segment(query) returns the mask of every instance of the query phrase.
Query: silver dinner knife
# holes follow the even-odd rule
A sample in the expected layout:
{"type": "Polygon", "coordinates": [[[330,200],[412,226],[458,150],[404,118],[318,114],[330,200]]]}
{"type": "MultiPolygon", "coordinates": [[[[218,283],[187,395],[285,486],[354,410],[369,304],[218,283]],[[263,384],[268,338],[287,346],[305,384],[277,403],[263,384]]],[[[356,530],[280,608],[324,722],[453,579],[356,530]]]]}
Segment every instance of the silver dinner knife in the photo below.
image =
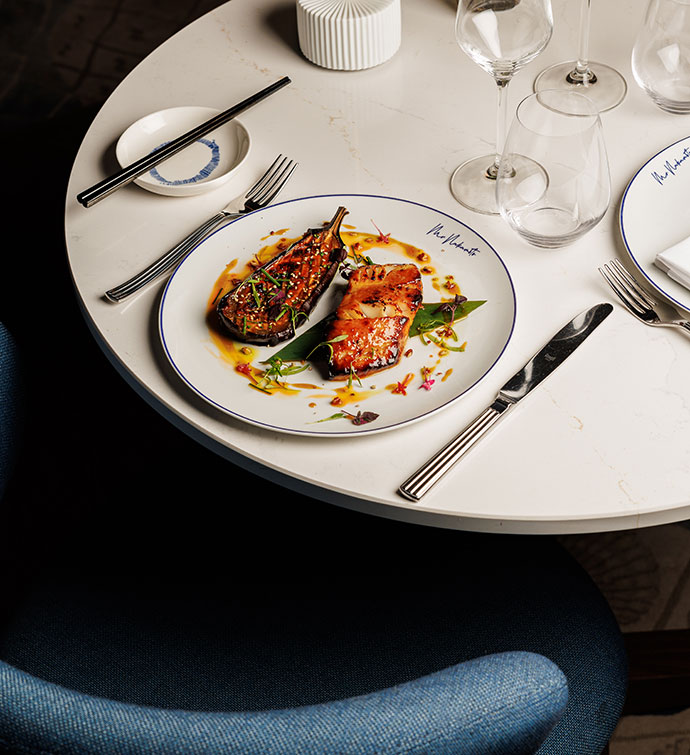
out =
{"type": "Polygon", "coordinates": [[[600,324],[614,310],[610,303],[600,303],[578,315],[568,323],[500,389],[493,404],[489,407],[457,436],[447,444],[423,465],[399,487],[398,493],[410,500],[417,502],[450,470],[475,443],[523,398],[555,370],[600,324]]]}

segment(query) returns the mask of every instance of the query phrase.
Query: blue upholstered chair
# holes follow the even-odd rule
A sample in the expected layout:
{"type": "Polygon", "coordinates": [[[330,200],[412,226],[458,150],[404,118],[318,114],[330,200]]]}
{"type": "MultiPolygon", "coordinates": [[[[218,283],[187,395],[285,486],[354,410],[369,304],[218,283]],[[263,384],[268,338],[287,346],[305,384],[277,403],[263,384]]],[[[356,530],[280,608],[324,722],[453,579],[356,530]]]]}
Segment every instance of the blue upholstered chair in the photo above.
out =
{"type": "MultiPolygon", "coordinates": [[[[266,486],[261,494],[280,497],[271,531],[282,531],[282,537],[232,531],[232,521],[197,530],[187,508],[178,514],[167,499],[151,518],[178,518],[181,543],[158,551],[141,513],[146,503],[110,512],[70,540],[73,524],[51,534],[58,545],[39,569],[39,553],[25,558],[28,575],[0,616],[0,746],[10,753],[129,755],[156,753],[365,755],[369,753],[421,753],[585,755],[602,751],[620,715],[626,687],[626,659],[620,634],[606,602],[581,568],[551,539],[484,536],[405,525],[318,505],[308,517],[322,516],[318,533],[287,530],[302,505],[297,496],[266,486]],[[207,556],[226,543],[211,569],[207,556]],[[207,531],[202,549],[190,544],[207,531]],[[225,539],[213,535],[227,526],[225,539]]],[[[17,363],[13,340],[0,324],[0,493],[5,485],[16,447],[17,363]]],[[[22,490],[16,476],[7,487],[3,506],[10,509],[21,506],[22,490]]],[[[197,472],[207,462],[208,452],[192,464],[197,472]]],[[[93,506],[104,506],[103,496],[94,494],[93,506]]],[[[174,450],[165,449],[174,468],[174,450]]]]}

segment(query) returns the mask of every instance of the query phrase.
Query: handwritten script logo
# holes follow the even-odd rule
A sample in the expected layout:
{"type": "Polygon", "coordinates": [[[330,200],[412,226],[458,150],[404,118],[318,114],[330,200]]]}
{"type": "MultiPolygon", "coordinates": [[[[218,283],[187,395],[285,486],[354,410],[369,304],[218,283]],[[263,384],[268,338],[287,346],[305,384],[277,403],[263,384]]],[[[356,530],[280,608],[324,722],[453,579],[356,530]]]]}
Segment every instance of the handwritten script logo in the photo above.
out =
{"type": "Polygon", "coordinates": [[[660,171],[653,171],[651,174],[653,179],[661,185],[669,178],[675,175],[686,159],[687,160],[690,156],[690,147],[685,147],[681,156],[666,161],[660,171]]]}
{"type": "Polygon", "coordinates": [[[432,235],[432,237],[440,239],[446,245],[457,248],[464,251],[470,256],[474,256],[480,252],[479,248],[466,246],[458,233],[450,233],[446,232],[443,225],[439,223],[425,233],[428,235],[432,235]]]}

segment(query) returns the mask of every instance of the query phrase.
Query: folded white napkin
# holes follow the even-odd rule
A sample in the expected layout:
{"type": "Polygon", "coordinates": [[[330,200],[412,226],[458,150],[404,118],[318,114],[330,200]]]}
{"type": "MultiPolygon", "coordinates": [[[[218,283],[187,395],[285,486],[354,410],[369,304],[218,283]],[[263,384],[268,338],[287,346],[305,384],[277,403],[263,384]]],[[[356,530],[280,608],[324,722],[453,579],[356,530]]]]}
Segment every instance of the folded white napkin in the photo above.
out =
{"type": "Polygon", "coordinates": [[[690,236],[665,250],[657,254],[654,260],[654,264],[683,286],[690,289],[690,236]]]}

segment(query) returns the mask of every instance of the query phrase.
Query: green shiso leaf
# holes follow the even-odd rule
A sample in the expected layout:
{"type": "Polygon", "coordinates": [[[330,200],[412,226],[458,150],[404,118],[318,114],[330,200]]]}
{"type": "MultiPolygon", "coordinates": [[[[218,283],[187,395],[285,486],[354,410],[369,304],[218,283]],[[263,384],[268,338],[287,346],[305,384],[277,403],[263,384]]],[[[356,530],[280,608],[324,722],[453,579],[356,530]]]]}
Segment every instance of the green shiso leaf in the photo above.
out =
{"type": "MultiPolygon", "coordinates": [[[[335,315],[329,315],[292,340],[272,357],[278,358],[284,362],[303,361],[324,341],[328,325],[335,315]]],[[[410,330],[410,336],[414,336],[431,331],[450,322],[449,313],[437,310],[442,306],[442,302],[422,303],[416,314],[410,330]]],[[[485,303],[484,299],[483,300],[466,301],[456,307],[453,322],[460,320],[485,303]]]]}
{"type": "MultiPolygon", "coordinates": [[[[442,311],[436,311],[441,307],[441,303],[423,303],[416,314],[409,333],[410,337],[434,330],[450,322],[449,313],[442,311]]],[[[474,301],[466,301],[457,306],[453,322],[460,320],[485,303],[486,300],[476,300],[474,301]]]]}
{"type": "Polygon", "coordinates": [[[300,361],[305,360],[309,354],[319,346],[324,340],[328,324],[333,318],[332,314],[313,325],[307,330],[287,343],[283,348],[273,356],[277,357],[283,362],[300,361]]]}

